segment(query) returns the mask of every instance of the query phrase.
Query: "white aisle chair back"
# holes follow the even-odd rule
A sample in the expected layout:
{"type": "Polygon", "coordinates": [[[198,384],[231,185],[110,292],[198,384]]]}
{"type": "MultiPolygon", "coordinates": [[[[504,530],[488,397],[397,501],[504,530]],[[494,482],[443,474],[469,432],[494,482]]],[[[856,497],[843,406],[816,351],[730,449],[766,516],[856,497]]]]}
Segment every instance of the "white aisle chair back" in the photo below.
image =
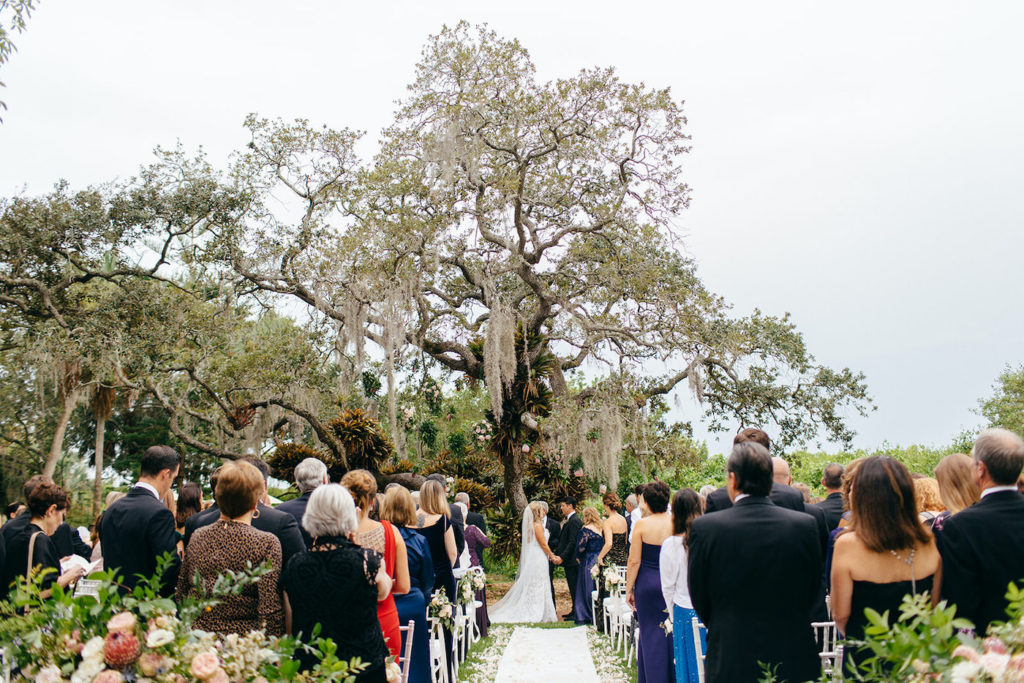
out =
{"type": "Polygon", "coordinates": [[[697,663],[699,683],[705,683],[705,662],[706,654],[703,649],[701,637],[700,636],[703,625],[695,615],[691,620],[691,624],[697,663]]]}

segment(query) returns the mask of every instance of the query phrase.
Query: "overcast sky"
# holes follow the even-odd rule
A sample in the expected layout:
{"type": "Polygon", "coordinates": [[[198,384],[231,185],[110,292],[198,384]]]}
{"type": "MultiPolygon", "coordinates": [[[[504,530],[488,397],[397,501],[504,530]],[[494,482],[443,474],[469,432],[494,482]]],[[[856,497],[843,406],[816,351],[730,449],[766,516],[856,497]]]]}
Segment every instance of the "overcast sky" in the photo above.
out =
{"type": "MultiPolygon", "coordinates": [[[[240,124],[248,112],[367,130],[371,139],[388,123],[428,35],[461,19],[487,23],[505,37],[517,37],[532,54],[541,80],[570,75],[589,65],[615,66],[623,79],[671,89],[685,103],[693,147],[686,171],[694,201],[678,222],[708,286],[735,304],[736,312],[790,313],[820,362],[864,371],[878,408],[868,419],[854,418],[858,446],[898,443],[942,444],[981,419],[972,412],[1005,364],[1024,362],[1024,232],[1021,219],[1024,191],[1024,2],[1003,2],[565,2],[404,2],[157,0],[41,0],[1,77],[8,109],[0,126],[0,195],[46,192],[59,177],[78,187],[131,176],[156,145],[203,146],[217,163],[248,140],[240,124]]],[[[711,438],[712,451],[725,447],[718,436],[711,438]]]]}

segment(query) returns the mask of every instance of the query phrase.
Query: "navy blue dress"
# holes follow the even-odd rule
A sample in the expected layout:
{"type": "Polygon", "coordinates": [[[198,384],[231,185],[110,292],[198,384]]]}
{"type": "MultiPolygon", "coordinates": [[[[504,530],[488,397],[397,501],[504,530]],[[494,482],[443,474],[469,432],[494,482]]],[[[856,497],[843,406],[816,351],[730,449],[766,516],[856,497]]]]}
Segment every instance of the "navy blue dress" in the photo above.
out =
{"type": "Polygon", "coordinates": [[[577,540],[577,554],[579,561],[579,569],[575,594],[574,617],[577,624],[593,624],[594,616],[592,612],[591,595],[595,588],[595,581],[591,575],[591,571],[604,545],[604,539],[602,535],[585,527],[580,530],[577,540]]]}
{"type": "MultiPolygon", "coordinates": [[[[415,530],[395,525],[406,544],[410,581],[410,591],[403,595],[395,594],[394,598],[398,612],[400,624],[404,627],[410,621],[415,622],[412,649],[410,659],[410,683],[431,683],[429,648],[429,631],[426,618],[427,604],[427,597],[433,589],[435,579],[433,562],[429,546],[425,538],[415,530]]],[[[402,632],[402,655],[405,653],[407,634],[402,632]]]]}
{"type": "Polygon", "coordinates": [[[661,546],[641,543],[641,561],[634,587],[634,595],[639,631],[639,642],[637,651],[638,667],[637,683],[657,683],[675,680],[672,636],[664,630],[663,625],[668,615],[664,598],[661,588],[660,569],[660,556],[661,546]]]}

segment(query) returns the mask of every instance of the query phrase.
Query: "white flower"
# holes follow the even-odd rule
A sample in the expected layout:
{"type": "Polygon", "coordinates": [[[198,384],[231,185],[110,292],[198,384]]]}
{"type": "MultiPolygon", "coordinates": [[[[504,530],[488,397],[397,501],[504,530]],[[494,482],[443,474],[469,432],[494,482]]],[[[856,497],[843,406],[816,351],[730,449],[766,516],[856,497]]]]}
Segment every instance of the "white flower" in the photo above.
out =
{"type": "Polygon", "coordinates": [[[103,659],[103,655],[104,639],[98,636],[95,636],[86,642],[80,654],[83,660],[87,661],[98,660],[102,663],[103,659]]]}
{"type": "Polygon", "coordinates": [[[1003,654],[992,652],[987,652],[979,658],[978,662],[984,670],[995,678],[1002,674],[1005,671],[1010,658],[1009,654],[1003,654]]]}
{"type": "Polygon", "coordinates": [[[175,638],[175,634],[171,631],[164,629],[155,629],[148,633],[146,640],[146,646],[150,648],[156,648],[173,642],[175,638]]]}
{"type": "Polygon", "coordinates": [[[51,664],[38,672],[35,679],[36,683],[60,683],[62,680],[62,676],[60,668],[51,664]]]}
{"type": "MultiPolygon", "coordinates": [[[[105,667],[101,651],[99,659],[94,659],[83,660],[71,677],[71,683],[90,683],[105,667]]],[[[101,645],[102,647],[102,640],[100,640],[101,645]]]]}
{"type": "Polygon", "coordinates": [[[977,680],[978,675],[981,673],[981,668],[978,664],[968,661],[960,661],[955,664],[951,671],[952,678],[951,679],[952,683],[970,683],[977,680]]]}

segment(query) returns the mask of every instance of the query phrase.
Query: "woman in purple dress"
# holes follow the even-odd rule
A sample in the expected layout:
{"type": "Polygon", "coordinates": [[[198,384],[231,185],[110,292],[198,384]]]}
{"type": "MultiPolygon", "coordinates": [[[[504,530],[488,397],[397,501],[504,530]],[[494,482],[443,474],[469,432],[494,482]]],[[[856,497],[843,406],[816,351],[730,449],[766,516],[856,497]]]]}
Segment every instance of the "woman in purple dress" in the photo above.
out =
{"type": "Polygon", "coordinates": [[[583,510],[584,527],[580,530],[577,540],[577,555],[579,562],[574,608],[574,619],[577,624],[592,624],[594,620],[592,609],[591,596],[595,588],[595,581],[591,574],[591,569],[595,565],[604,545],[602,521],[595,507],[588,507],[583,510]]]}
{"type": "Polygon", "coordinates": [[[660,556],[662,543],[673,535],[673,521],[666,511],[671,493],[667,483],[656,481],[645,485],[639,504],[646,515],[634,525],[627,572],[626,593],[627,604],[636,612],[639,628],[639,639],[637,653],[638,670],[637,683],[660,683],[675,680],[672,635],[665,630],[664,623],[668,615],[660,579],[660,556]]]}

